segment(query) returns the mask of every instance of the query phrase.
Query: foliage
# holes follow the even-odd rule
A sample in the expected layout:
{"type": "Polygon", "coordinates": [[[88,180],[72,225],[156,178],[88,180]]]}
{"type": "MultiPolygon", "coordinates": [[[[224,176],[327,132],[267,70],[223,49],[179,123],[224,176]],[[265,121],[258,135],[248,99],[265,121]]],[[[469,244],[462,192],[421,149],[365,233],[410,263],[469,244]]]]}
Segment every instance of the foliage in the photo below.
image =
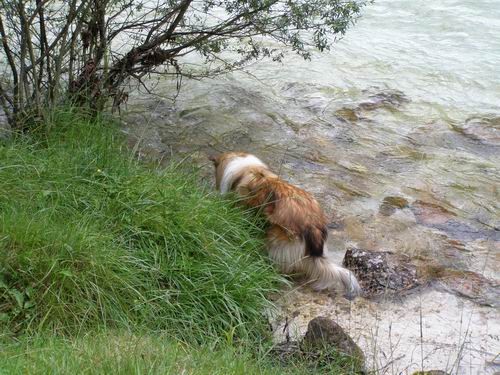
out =
{"type": "Polygon", "coordinates": [[[283,56],[283,47],[288,47],[308,59],[313,48],[323,51],[339,36],[343,35],[365,4],[365,0],[169,0],[160,4],[146,0],[0,0],[0,61],[6,64],[8,70],[0,79],[0,103],[11,124],[18,125],[27,117],[36,119],[44,116],[44,108],[51,108],[65,98],[68,91],[74,104],[89,105],[96,110],[102,109],[109,98],[113,98],[113,107],[118,108],[128,97],[128,88],[133,80],[144,84],[143,79],[154,74],[196,77],[204,77],[237,69],[258,58],[269,58],[280,60],[283,56]],[[197,55],[198,59],[186,59],[185,55],[197,55]],[[199,62],[193,69],[193,62],[199,62]]]}

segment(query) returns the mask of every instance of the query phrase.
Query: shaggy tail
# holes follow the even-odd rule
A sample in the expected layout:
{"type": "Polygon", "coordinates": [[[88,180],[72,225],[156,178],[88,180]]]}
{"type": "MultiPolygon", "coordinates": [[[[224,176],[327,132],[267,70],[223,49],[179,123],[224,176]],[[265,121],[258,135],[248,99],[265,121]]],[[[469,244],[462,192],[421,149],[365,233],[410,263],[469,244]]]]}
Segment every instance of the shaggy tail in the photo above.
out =
{"type": "Polygon", "coordinates": [[[340,291],[345,291],[347,297],[353,298],[361,294],[361,288],[354,274],[350,271],[333,263],[328,257],[322,256],[308,256],[302,259],[305,272],[310,279],[315,282],[311,285],[315,290],[334,289],[340,291]]]}

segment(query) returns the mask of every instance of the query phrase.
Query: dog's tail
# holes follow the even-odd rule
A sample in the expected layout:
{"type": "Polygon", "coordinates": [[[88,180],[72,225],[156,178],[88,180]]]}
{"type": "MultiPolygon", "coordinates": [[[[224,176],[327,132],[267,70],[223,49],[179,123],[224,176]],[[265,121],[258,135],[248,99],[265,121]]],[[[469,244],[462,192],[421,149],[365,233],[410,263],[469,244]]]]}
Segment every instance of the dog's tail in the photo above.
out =
{"type": "Polygon", "coordinates": [[[307,275],[313,282],[312,287],[316,290],[333,289],[345,292],[346,296],[353,298],[361,294],[361,288],[354,274],[350,270],[336,265],[328,257],[323,255],[324,256],[306,256],[302,261],[304,266],[304,270],[307,275]]]}

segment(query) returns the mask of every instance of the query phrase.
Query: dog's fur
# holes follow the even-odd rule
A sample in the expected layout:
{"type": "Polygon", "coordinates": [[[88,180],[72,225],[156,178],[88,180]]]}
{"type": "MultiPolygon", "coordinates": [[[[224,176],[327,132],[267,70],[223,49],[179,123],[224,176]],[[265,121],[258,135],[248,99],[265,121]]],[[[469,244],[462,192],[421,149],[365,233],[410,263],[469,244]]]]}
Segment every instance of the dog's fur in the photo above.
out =
{"type": "Polygon", "coordinates": [[[216,185],[221,193],[236,192],[247,206],[261,208],[270,225],[267,231],[267,238],[269,255],[282,272],[290,274],[296,273],[304,275],[312,281],[312,287],[317,290],[332,289],[343,292],[352,297],[360,294],[361,289],[354,275],[348,270],[334,264],[328,257],[328,251],[325,244],[328,234],[326,217],[318,203],[311,194],[282,180],[267,167],[263,162],[253,155],[240,152],[230,152],[209,158],[215,165],[216,185]]]}

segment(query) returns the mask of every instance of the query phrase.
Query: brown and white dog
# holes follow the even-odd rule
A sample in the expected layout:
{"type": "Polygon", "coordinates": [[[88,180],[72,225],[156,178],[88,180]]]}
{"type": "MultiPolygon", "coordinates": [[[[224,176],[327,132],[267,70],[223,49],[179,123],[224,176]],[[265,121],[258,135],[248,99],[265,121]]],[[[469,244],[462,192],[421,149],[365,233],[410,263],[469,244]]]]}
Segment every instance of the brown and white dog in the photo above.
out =
{"type": "Polygon", "coordinates": [[[326,217],[315,198],[307,192],[282,180],[267,167],[263,162],[253,155],[241,152],[230,152],[209,158],[215,165],[216,183],[217,188],[222,194],[233,191],[242,197],[244,203],[250,207],[260,207],[270,225],[267,231],[267,239],[269,256],[282,272],[289,274],[299,273],[306,276],[312,283],[312,287],[316,290],[322,290],[327,289],[345,292],[348,296],[353,297],[360,294],[361,289],[354,275],[348,270],[334,264],[328,257],[328,251],[325,244],[328,234],[326,217]]]}

